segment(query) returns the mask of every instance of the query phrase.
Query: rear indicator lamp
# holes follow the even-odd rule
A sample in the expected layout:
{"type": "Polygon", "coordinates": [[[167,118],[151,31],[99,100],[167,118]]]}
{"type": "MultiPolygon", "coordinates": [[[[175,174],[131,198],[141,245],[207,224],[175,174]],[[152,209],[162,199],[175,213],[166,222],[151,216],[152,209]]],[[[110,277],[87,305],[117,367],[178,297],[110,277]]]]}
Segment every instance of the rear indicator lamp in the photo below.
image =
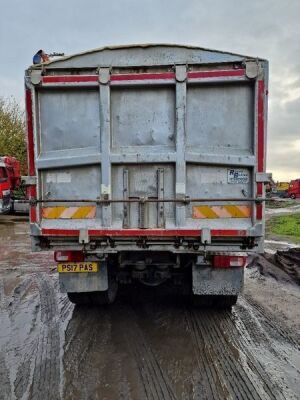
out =
{"type": "Polygon", "coordinates": [[[56,262],[80,262],[84,261],[84,255],[82,251],[55,251],[54,254],[54,258],[56,262]]]}
{"type": "Polygon", "coordinates": [[[220,255],[217,255],[213,256],[213,264],[212,262],[213,267],[218,268],[242,267],[246,266],[247,256],[240,256],[220,255]]]}

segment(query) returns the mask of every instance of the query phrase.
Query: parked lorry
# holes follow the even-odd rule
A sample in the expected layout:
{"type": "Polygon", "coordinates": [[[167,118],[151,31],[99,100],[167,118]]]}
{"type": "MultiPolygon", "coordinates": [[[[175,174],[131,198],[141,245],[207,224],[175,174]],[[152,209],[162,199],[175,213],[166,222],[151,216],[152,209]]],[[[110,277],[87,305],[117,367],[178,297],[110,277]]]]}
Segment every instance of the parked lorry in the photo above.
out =
{"type": "Polygon", "coordinates": [[[21,184],[20,166],[20,162],[14,157],[4,156],[0,158],[0,214],[9,213],[13,209],[14,205],[14,200],[13,195],[14,191],[20,188],[21,184]]]}
{"type": "Polygon", "coordinates": [[[144,285],[154,286],[169,282],[192,294],[197,299],[208,299],[221,306],[229,307],[234,304],[243,285],[243,277],[248,251],[263,251],[264,229],[264,184],[269,180],[265,171],[268,62],[262,59],[190,46],[157,44],[100,48],[28,68],[25,75],[30,186],[30,219],[33,250],[54,250],[61,290],[75,303],[111,303],[114,299],[119,285],[139,282],[144,285]]]}
{"type": "Polygon", "coordinates": [[[293,199],[300,198],[300,179],[295,179],[297,180],[291,180],[290,184],[289,185],[288,192],[288,196],[293,199]]]}

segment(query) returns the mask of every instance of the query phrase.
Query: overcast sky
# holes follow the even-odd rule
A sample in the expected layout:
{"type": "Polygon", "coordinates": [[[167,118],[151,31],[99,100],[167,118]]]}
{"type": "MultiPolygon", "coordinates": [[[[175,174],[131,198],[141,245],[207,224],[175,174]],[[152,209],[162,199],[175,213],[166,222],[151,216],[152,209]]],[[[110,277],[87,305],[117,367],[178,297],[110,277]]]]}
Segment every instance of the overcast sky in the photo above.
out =
{"type": "Polygon", "coordinates": [[[41,47],[48,52],[58,51],[70,54],[110,44],[118,44],[160,42],[188,44],[266,58],[270,61],[269,114],[268,141],[268,158],[267,169],[272,172],[275,179],[286,180],[300,177],[300,0],[223,0],[114,0],[109,1],[99,0],[53,0],[49,1],[33,0],[0,0],[0,96],[15,96],[19,102],[23,102],[23,78],[24,70],[31,62],[33,53],[41,47]]]}

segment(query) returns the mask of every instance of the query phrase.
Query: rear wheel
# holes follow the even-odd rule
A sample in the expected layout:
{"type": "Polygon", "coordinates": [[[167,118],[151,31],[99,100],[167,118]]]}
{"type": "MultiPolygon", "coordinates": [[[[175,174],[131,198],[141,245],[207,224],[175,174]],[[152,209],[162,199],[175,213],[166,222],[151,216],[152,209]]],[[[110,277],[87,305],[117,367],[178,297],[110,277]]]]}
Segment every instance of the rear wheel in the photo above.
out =
{"type": "Polygon", "coordinates": [[[295,194],[291,194],[290,197],[292,199],[296,199],[296,195],[295,194]]]}
{"type": "Polygon", "coordinates": [[[205,295],[195,295],[193,294],[191,299],[192,301],[193,306],[206,308],[207,307],[212,307],[213,305],[213,297],[215,296],[205,295]]]}
{"type": "Polygon", "coordinates": [[[216,307],[222,309],[228,309],[232,307],[232,306],[236,304],[238,296],[236,295],[222,295],[218,296],[215,296],[215,300],[214,302],[216,307]]]}
{"type": "Polygon", "coordinates": [[[115,300],[117,293],[118,289],[118,285],[116,281],[110,281],[108,290],[106,291],[91,292],[90,294],[90,298],[91,304],[96,305],[101,305],[112,304],[115,300]]]}
{"type": "Polygon", "coordinates": [[[90,304],[89,293],[74,293],[68,292],[70,293],[67,293],[69,301],[77,305],[85,305],[90,304]]]}
{"type": "Polygon", "coordinates": [[[192,297],[192,301],[193,305],[199,307],[210,308],[215,307],[221,309],[230,309],[232,306],[236,304],[238,296],[236,295],[193,295],[192,297]]]}

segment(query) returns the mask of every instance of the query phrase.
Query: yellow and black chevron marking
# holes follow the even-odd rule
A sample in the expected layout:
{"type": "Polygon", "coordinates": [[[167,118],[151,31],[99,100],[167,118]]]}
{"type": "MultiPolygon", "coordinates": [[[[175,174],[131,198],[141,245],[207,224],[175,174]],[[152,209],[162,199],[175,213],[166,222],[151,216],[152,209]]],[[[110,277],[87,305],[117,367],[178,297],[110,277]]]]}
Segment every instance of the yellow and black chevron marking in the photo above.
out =
{"type": "Polygon", "coordinates": [[[42,210],[42,218],[47,219],[90,219],[95,218],[96,212],[96,206],[69,207],[61,206],[57,206],[55,207],[44,207],[42,210]]]}
{"type": "Polygon", "coordinates": [[[193,213],[192,217],[195,219],[208,219],[229,218],[249,218],[251,215],[251,207],[247,205],[232,205],[214,206],[203,205],[199,206],[193,206],[193,213]]]}

